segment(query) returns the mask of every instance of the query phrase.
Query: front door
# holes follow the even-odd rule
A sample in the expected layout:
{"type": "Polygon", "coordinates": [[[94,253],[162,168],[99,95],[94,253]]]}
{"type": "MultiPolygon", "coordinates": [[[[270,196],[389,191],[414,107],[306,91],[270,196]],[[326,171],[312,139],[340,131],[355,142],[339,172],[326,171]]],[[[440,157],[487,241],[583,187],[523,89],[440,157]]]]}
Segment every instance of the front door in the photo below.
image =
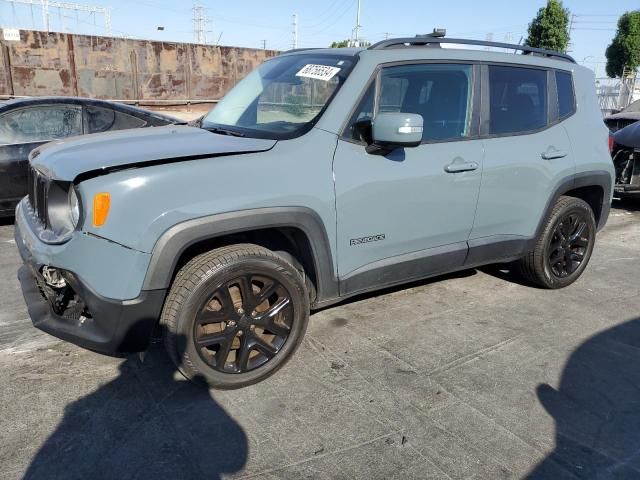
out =
{"type": "Polygon", "coordinates": [[[356,110],[343,136],[338,143],[334,161],[338,238],[338,270],[343,294],[401,282],[456,268],[463,264],[467,251],[467,242],[473,223],[480,185],[483,158],[482,141],[477,138],[477,125],[474,104],[478,68],[471,65],[427,63],[389,66],[381,69],[376,85],[372,85],[356,110]],[[424,121],[423,144],[415,148],[399,149],[385,156],[367,154],[358,126],[374,116],[376,112],[420,113],[424,121]]]}

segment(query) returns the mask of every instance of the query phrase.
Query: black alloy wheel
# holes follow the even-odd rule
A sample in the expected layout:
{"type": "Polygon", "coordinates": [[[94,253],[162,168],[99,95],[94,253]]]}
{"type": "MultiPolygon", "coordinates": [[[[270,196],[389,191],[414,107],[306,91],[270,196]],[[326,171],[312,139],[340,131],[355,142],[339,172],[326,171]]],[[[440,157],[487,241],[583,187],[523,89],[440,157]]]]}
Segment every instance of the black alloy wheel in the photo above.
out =
{"type": "Polygon", "coordinates": [[[589,219],[581,212],[572,212],[562,218],[556,227],[553,233],[548,251],[548,265],[552,273],[559,278],[565,278],[577,271],[584,260],[591,240],[590,235],[590,230],[588,226],[589,219]]]}
{"type": "Polygon", "coordinates": [[[525,279],[538,286],[551,289],[563,288],[574,282],[581,276],[588,264],[594,247],[597,227],[595,217],[591,206],[582,199],[568,196],[562,196],[557,200],[548,216],[543,223],[539,234],[533,247],[518,263],[518,269],[525,279]]]}
{"type": "Polygon", "coordinates": [[[275,279],[249,273],[232,280],[219,287],[203,305],[194,322],[194,341],[201,357],[207,364],[219,372],[228,373],[246,373],[259,367],[274,358],[285,344],[291,331],[292,319],[292,304],[289,291],[275,279]]]}
{"type": "Polygon", "coordinates": [[[284,257],[261,246],[250,244],[238,244],[215,249],[197,256],[185,264],[178,272],[165,302],[160,322],[167,350],[179,370],[189,379],[206,383],[213,388],[235,389],[261,381],[273,374],[288,361],[302,341],[309,319],[309,297],[303,272],[284,257]]]}

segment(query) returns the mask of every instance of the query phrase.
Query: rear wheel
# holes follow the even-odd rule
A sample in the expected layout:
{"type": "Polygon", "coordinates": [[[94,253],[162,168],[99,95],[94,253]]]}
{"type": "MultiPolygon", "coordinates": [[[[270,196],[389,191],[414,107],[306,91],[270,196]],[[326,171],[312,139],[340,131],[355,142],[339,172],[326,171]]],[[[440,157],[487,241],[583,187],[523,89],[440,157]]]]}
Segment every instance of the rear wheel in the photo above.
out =
{"type": "Polygon", "coordinates": [[[165,304],[161,318],[166,348],[181,372],[190,379],[201,380],[216,388],[237,388],[261,381],[276,372],[292,355],[304,337],[309,317],[309,303],[304,281],[296,268],[284,259],[271,251],[255,245],[245,244],[217,249],[194,258],[179,271],[165,304]]]}
{"type": "Polygon", "coordinates": [[[551,214],[533,250],[520,261],[519,268],[524,277],[533,283],[545,288],[555,289],[568,286],[579,278],[585,269],[591,257],[595,241],[596,231],[596,223],[591,207],[583,200],[572,197],[560,197],[553,209],[551,214]]]}

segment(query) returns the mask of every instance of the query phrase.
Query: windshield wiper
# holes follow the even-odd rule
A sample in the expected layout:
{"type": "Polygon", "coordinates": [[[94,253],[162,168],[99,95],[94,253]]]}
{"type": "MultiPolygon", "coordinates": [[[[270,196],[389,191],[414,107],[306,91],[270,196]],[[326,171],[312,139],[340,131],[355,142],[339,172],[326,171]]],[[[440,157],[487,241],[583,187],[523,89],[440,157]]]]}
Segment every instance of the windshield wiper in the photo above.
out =
{"type": "Polygon", "coordinates": [[[245,137],[245,134],[242,133],[237,131],[215,127],[204,128],[213,133],[224,135],[227,135],[237,137],[245,137]]]}

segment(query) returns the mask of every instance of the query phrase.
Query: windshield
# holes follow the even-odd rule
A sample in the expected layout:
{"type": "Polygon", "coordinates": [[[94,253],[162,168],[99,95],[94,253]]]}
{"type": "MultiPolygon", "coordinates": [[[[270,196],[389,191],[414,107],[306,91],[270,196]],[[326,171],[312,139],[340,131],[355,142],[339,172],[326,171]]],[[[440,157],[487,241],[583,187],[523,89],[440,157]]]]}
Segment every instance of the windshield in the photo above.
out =
{"type": "Polygon", "coordinates": [[[202,128],[223,133],[249,136],[258,138],[281,139],[294,138],[307,132],[315,123],[336,92],[346,79],[354,63],[354,58],[334,55],[306,54],[277,57],[266,62],[236,85],[202,121],[202,128]]]}

